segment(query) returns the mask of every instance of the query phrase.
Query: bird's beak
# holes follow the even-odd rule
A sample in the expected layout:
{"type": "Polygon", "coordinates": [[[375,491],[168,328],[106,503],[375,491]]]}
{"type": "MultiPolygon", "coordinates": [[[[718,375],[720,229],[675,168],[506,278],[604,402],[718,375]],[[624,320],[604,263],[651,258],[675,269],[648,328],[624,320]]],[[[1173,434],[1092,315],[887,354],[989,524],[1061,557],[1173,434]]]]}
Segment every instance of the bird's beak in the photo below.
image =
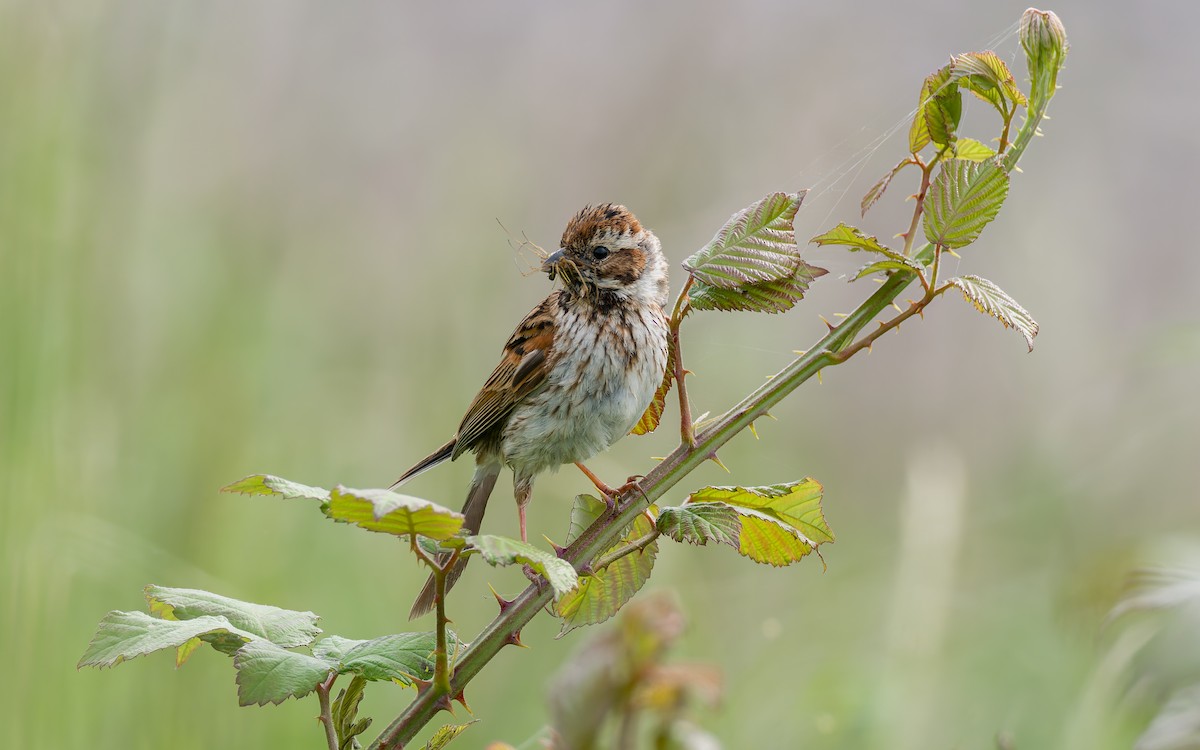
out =
{"type": "Polygon", "coordinates": [[[558,265],[562,260],[564,255],[564,250],[560,248],[548,256],[543,262],[541,270],[547,274],[552,282],[555,278],[558,265]]]}

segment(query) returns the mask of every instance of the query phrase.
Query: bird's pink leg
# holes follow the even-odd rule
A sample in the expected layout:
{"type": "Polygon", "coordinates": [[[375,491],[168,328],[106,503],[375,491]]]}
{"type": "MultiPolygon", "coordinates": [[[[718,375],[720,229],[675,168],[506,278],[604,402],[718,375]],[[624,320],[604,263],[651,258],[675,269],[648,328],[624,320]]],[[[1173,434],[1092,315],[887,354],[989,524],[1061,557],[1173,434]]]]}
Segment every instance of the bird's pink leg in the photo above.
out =
{"type": "Polygon", "coordinates": [[[514,486],[518,513],[520,536],[522,542],[527,542],[526,517],[526,508],[531,498],[532,486],[532,481],[518,481],[514,486]]]}

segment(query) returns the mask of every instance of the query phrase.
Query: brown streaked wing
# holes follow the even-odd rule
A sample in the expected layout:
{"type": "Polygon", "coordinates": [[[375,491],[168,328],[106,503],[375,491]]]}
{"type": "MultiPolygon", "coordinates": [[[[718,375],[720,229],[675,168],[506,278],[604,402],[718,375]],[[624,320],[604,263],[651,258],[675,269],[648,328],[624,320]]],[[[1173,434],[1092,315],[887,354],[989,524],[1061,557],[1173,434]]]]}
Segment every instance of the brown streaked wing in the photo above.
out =
{"type": "Polygon", "coordinates": [[[454,458],[475,447],[483,436],[502,423],[516,405],[543,383],[551,367],[554,332],[553,316],[560,292],[556,290],[522,320],[504,347],[503,357],[467,410],[458,430],[454,458]]]}

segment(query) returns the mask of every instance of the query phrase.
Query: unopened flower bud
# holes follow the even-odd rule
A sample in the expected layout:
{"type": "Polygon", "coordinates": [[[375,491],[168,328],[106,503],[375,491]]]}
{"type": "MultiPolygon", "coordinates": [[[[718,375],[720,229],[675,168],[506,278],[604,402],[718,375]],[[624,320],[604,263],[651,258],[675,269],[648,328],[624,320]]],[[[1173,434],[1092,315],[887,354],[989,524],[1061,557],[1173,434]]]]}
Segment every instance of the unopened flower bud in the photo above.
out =
{"type": "Polygon", "coordinates": [[[1028,8],[1021,17],[1019,31],[1019,38],[1028,60],[1031,78],[1036,75],[1035,71],[1047,65],[1051,66],[1052,73],[1057,73],[1057,69],[1062,65],[1069,47],[1063,24],[1054,12],[1028,8]]]}

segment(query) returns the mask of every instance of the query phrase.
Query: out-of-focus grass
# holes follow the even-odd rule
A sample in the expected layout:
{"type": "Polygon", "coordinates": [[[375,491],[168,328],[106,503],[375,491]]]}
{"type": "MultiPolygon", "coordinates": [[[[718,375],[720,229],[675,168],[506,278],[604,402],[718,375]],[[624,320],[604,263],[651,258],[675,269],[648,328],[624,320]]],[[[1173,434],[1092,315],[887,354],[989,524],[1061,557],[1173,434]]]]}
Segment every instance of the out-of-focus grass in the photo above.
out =
{"type": "MultiPolygon", "coordinates": [[[[144,583],[205,587],[227,595],[322,613],[327,631],[364,638],[398,630],[421,575],[393,541],[327,523],[306,506],[217,495],[218,486],[262,470],[317,484],[381,485],[448,435],[515,321],[548,289],[544,279],[521,275],[495,218],[551,247],[566,217],[586,201],[623,200],[657,231],[675,262],[700,245],[731,212],[771,190],[827,183],[847,156],[911,107],[923,74],[1013,22],[1020,8],[991,9],[969,20],[931,8],[918,20],[883,2],[869,9],[759,3],[684,13],[623,2],[607,9],[524,7],[458,11],[364,6],[116,3],[0,3],[0,625],[6,679],[0,682],[0,743],[10,747],[317,746],[312,702],[237,710],[229,665],[205,651],[176,673],[161,654],[103,672],[73,670],[97,620],[110,608],[138,609],[144,583]]],[[[682,651],[726,669],[728,702],[706,725],[732,747],[988,747],[995,731],[1010,731],[1019,747],[1128,747],[1144,717],[1121,702],[1123,679],[1103,670],[1109,641],[1099,622],[1141,549],[1200,520],[1192,478],[1197,429],[1194,279],[1200,266],[1181,238],[1194,233],[1174,206],[1198,168],[1186,72],[1196,69],[1195,46],[1184,36],[1117,59],[1109,46],[1195,27],[1184,20],[1165,28],[1116,4],[1069,4],[1059,10],[1075,47],[1044,139],[1031,149],[1006,210],[961,265],[996,280],[1033,311],[1044,327],[1036,352],[954,300],[801,393],[721,455],[734,475],[706,466],[691,482],[769,483],[813,473],[827,486],[827,514],[840,538],[819,564],[759,570],[725,550],[665,548],[650,585],[678,588],[692,624],[682,651]],[[905,488],[915,457],[947,443],[966,472],[953,524],[941,516],[904,534],[906,512],[920,520],[922,487],[905,488]],[[940,568],[902,563],[924,550],[940,568]],[[1149,101],[1172,117],[1139,116],[1149,101]]],[[[817,314],[849,309],[868,289],[838,282],[855,262],[822,250],[817,261],[832,268],[800,310],[783,317],[695,316],[685,331],[699,412],[729,404],[821,332],[817,314]]],[[[525,633],[532,650],[503,653],[467,696],[483,723],[471,735],[520,742],[544,723],[543,684],[573,649],[546,618],[525,633]]],[[[520,574],[473,567],[457,591],[458,629],[471,634],[492,614],[486,581],[515,592],[520,574]]],[[[531,526],[557,539],[565,532],[568,498],[587,487],[570,471],[540,481],[531,526]]],[[[670,449],[671,429],[649,439],[625,441],[593,467],[621,479],[670,449]]],[[[857,196],[817,190],[799,219],[801,237],[852,216],[857,196]]],[[[422,478],[412,491],[457,506],[469,469],[456,465],[422,478]]],[[[516,531],[504,480],[487,523],[501,534],[516,531]]],[[[409,696],[374,687],[365,708],[383,720],[409,696]]],[[[904,208],[879,206],[864,227],[888,237],[904,208]]],[[[858,180],[864,188],[900,155],[889,141],[858,180]]]]}

